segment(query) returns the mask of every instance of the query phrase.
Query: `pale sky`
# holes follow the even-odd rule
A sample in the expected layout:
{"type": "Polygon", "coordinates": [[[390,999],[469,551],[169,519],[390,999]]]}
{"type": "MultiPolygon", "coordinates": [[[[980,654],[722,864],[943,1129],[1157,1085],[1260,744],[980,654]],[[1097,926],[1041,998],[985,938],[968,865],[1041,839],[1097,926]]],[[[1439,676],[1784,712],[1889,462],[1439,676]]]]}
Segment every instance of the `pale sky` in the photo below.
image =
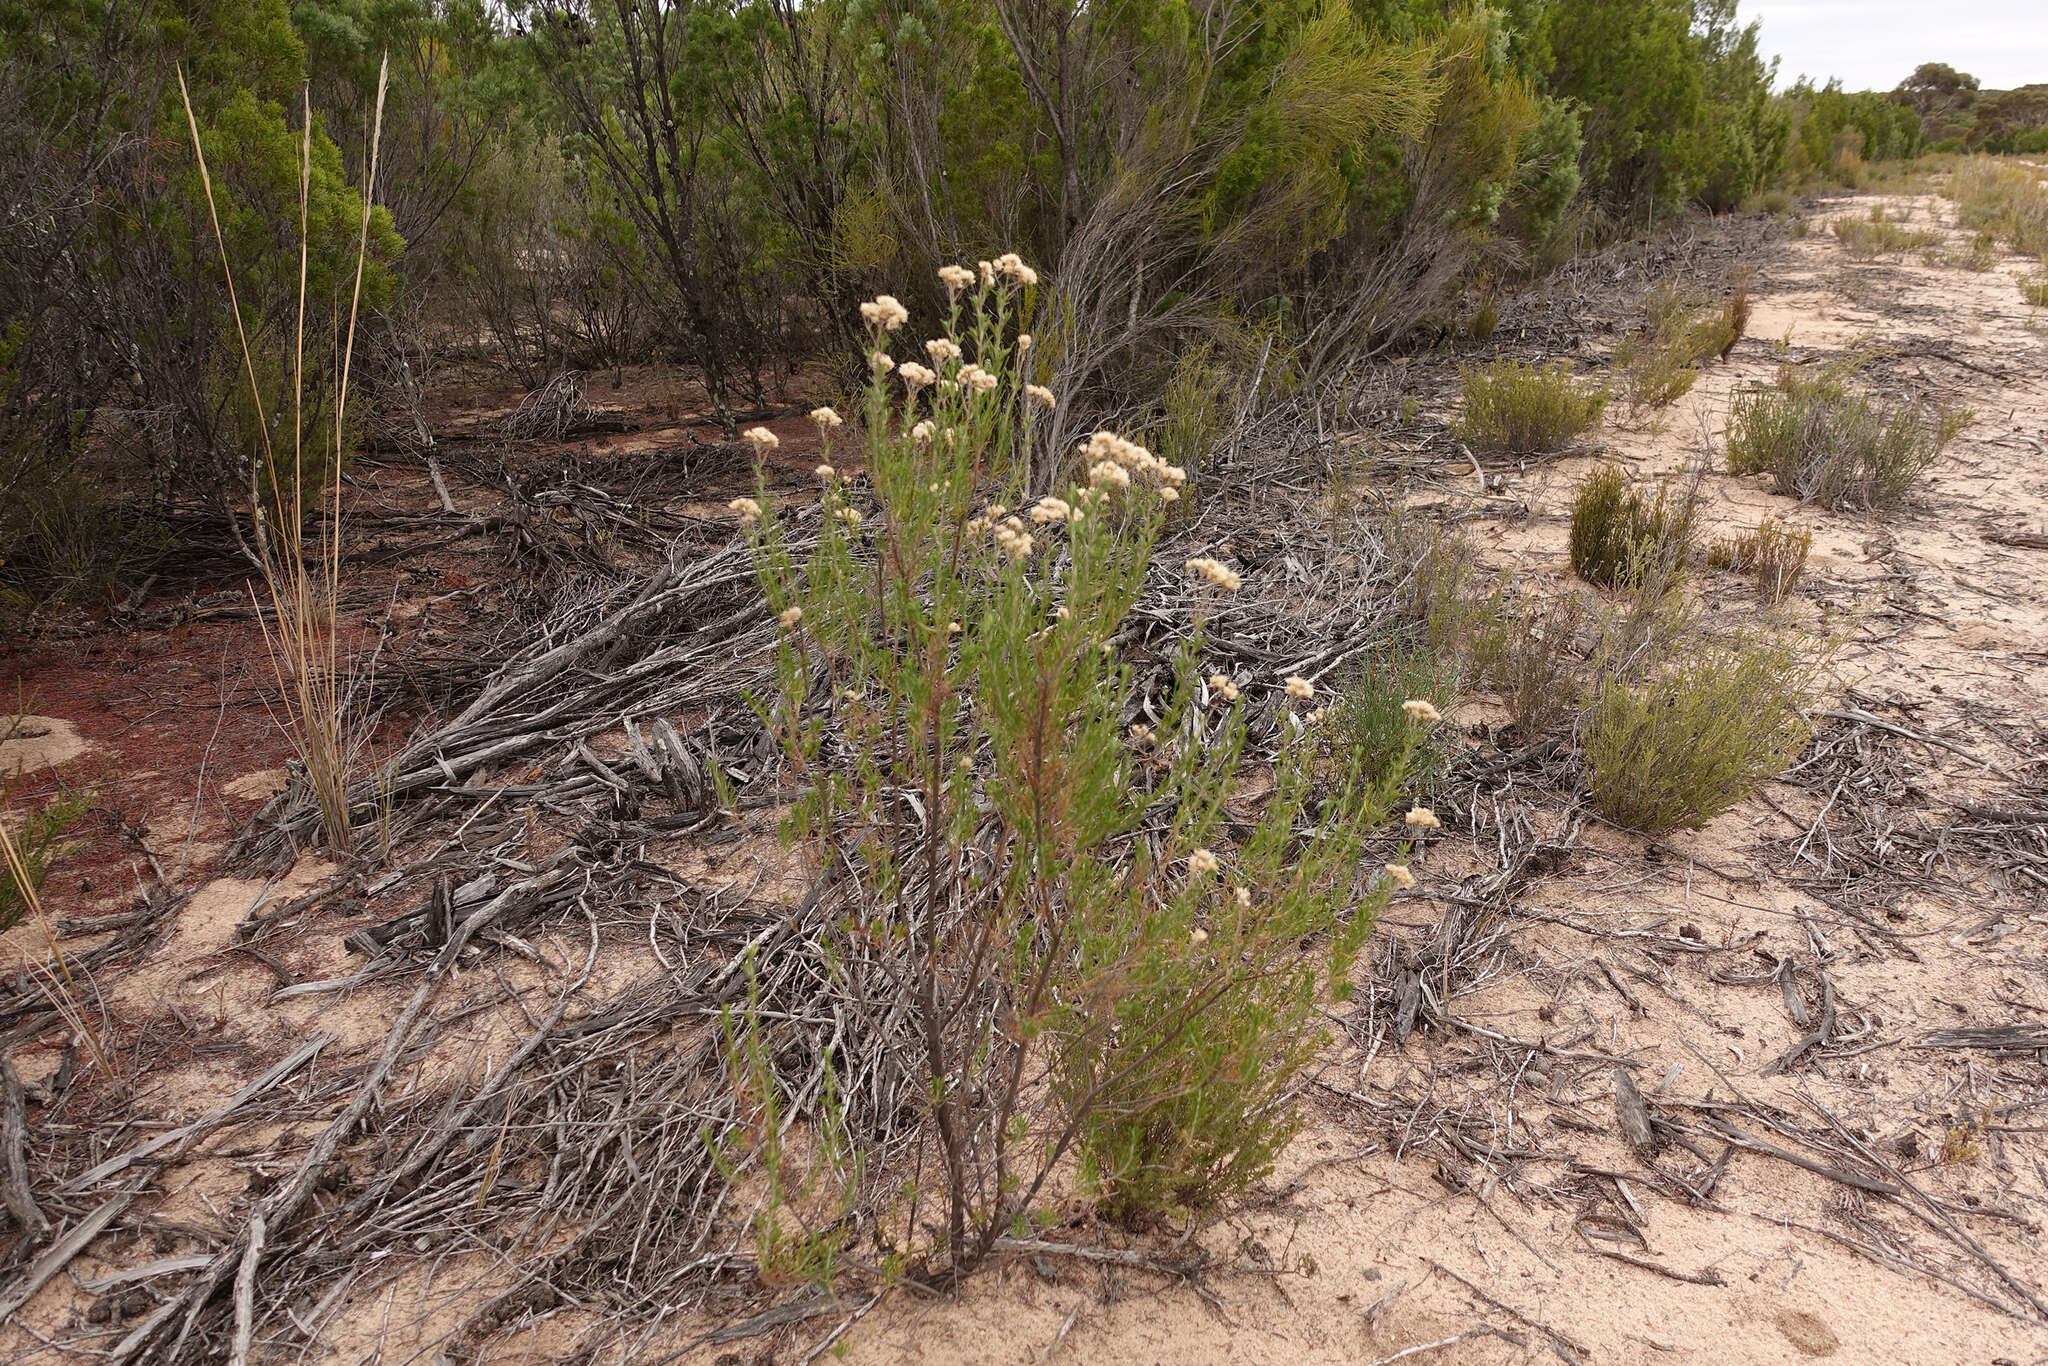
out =
{"type": "Polygon", "coordinates": [[[1739,0],[1743,21],[1761,19],[1760,50],[1781,56],[1780,83],[1787,85],[1804,73],[1819,83],[1838,75],[1847,89],[1892,89],[1921,62],[1940,61],[1978,77],[1985,89],[2007,89],[2027,83],[2048,83],[2048,0],[1739,0]]]}

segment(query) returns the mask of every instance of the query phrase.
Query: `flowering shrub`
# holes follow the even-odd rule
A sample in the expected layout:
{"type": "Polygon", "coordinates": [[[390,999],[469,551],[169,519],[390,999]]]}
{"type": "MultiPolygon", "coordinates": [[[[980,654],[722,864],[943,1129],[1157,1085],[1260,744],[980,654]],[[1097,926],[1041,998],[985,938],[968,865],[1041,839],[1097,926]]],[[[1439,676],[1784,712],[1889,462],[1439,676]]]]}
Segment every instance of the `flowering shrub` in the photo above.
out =
{"type": "MultiPolygon", "coordinates": [[[[845,899],[832,953],[843,999],[901,1025],[891,1065],[918,1079],[912,1177],[870,1221],[890,1255],[953,1277],[1045,1207],[1048,1182],[1079,1182],[1100,1206],[1134,1218],[1212,1206],[1261,1176],[1294,1128],[1291,1087],[1316,1044],[1318,999],[1345,994],[1347,971],[1398,876],[1363,859],[1414,748],[1404,747],[1384,773],[1348,772],[1311,822],[1312,745],[1285,748],[1256,815],[1231,814],[1228,800],[1246,786],[1247,710],[1268,705],[1289,712],[1288,734],[1305,733],[1316,682],[1202,672],[1199,622],[1178,661],[1176,688],[1160,713],[1147,712],[1113,643],[1144,583],[1157,534],[1186,474],[1132,441],[1101,431],[1080,444],[1080,484],[1016,507],[1032,415],[1053,398],[1024,383],[1013,319],[1037,276],[1014,257],[939,272],[950,304],[944,335],[914,346],[903,306],[885,296],[863,307],[871,369],[858,430],[869,502],[839,470],[836,415],[818,420],[827,460],[816,543],[801,546],[760,495],[739,502],[764,594],[781,624],[778,698],[759,704],[799,791],[785,833],[813,847],[845,899]]],[[[1238,573],[1201,555],[1184,566],[1206,595],[1237,591],[1238,573]]]]}

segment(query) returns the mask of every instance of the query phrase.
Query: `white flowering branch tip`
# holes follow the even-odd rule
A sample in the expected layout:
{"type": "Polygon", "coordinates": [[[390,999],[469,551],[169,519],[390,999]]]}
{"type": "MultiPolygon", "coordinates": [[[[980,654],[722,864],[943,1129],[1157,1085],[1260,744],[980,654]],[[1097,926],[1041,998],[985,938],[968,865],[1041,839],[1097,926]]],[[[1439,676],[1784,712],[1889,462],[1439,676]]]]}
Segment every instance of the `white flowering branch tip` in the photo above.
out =
{"type": "Polygon", "coordinates": [[[816,469],[816,475],[822,481],[830,483],[836,476],[836,470],[830,463],[821,463],[816,469]]]}
{"type": "Polygon", "coordinates": [[[1190,943],[1198,947],[1206,943],[1209,937],[1206,931],[1196,926],[1190,933],[1190,943]]]}
{"type": "Polygon", "coordinates": [[[1403,703],[1403,709],[1410,720],[1426,724],[1433,724],[1442,720],[1441,714],[1433,704],[1425,699],[1409,699],[1403,703]]]}
{"type": "Polygon", "coordinates": [[[753,447],[757,455],[762,455],[779,447],[779,439],[774,432],[762,425],[747,429],[742,435],[744,440],[753,447]]]}
{"type": "Polygon", "coordinates": [[[1416,879],[1407,866],[1395,863],[1385,864],[1385,871],[1389,880],[1397,890],[1412,890],[1417,884],[1416,879]]]}
{"type": "Polygon", "coordinates": [[[794,629],[802,620],[803,612],[801,607],[792,605],[781,612],[778,616],[779,623],[786,630],[794,629]]]}
{"type": "Polygon", "coordinates": [[[975,278],[973,272],[957,264],[948,264],[940,267],[936,274],[947,290],[949,302],[953,300],[961,290],[971,286],[975,278]]]}
{"type": "Polygon", "coordinates": [[[1029,351],[1034,344],[1034,336],[1029,333],[1020,333],[1017,339],[1016,344],[1018,351],[1029,351]]]}
{"type": "Polygon", "coordinates": [[[1211,690],[1227,701],[1234,702],[1240,695],[1240,691],[1236,684],[1226,675],[1218,673],[1209,676],[1207,682],[1211,690]]]}
{"type": "Polygon", "coordinates": [[[1290,675],[1284,681],[1284,690],[1290,698],[1298,700],[1309,700],[1315,696],[1315,687],[1310,681],[1297,675],[1290,675]]]}
{"type": "Polygon", "coordinates": [[[898,368],[898,375],[912,391],[934,384],[938,378],[936,374],[926,366],[913,361],[905,361],[898,368]]]}
{"type": "Polygon", "coordinates": [[[1030,512],[1032,521],[1041,525],[1063,523],[1073,516],[1073,508],[1066,500],[1050,495],[1040,499],[1030,512]]]}
{"type": "Polygon", "coordinates": [[[888,353],[878,349],[869,352],[869,363],[871,368],[878,373],[885,373],[894,367],[894,361],[888,353]]]}
{"type": "Polygon", "coordinates": [[[752,527],[760,521],[763,514],[761,506],[755,499],[748,497],[738,497],[731,500],[727,506],[729,510],[738,513],[743,526],[752,527]]]}
{"type": "Polygon", "coordinates": [[[831,406],[822,406],[812,410],[809,414],[809,419],[823,431],[836,429],[843,425],[843,418],[831,406]]]}
{"type": "Polygon", "coordinates": [[[1441,827],[1441,822],[1433,810],[1426,807],[1417,806],[1406,813],[1404,821],[1407,826],[1428,829],[1436,829],[1441,827]]]}
{"type": "Polygon", "coordinates": [[[959,382],[967,386],[979,394],[986,394],[995,388],[998,381],[995,375],[977,364],[969,363],[961,368],[958,374],[959,382]]]}
{"type": "Polygon", "coordinates": [[[1188,859],[1190,874],[1204,877],[1213,875],[1220,869],[1220,863],[1214,854],[1205,848],[1196,848],[1188,859]]]}
{"type": "Polygon", "coordinates": [[[959,359],[962,353],[958,344],[949,338],[942,338],[929,339],[925,344],[926,353],[935,364],[942,364],[959,359]]]}
{"type": "Polygon", "coordinates": [[[860,304],[860,313],[863,319],[871,325],[892,333],[909,320],[908,310],[894,296],[883,294],[874,300],[860,304]]]}
{"type": "Polygon", "coordinates": [[[1234,892],[1234,898],[1239,908],[1249,908],[1252,903],[1252,894],[1249,888],[1244,886],[1238,886],[1234,892]]]}
{"type": "Polygon", "coordinates": [[[1196,557],[1188,559],[1185,566],[1190,575],[1204,580],[1213,586],[1229,592],[1236,592],[1241,586],[1241,577],[1228,566],[1211,557],[1196,557]]]}
{"type": "Polygon", "coordinates": [[[1025,389],[1028,398],[1042,407],[1049,409],[1056,405],[1056,397],[1053,390],[1045,386],[1036,384],[1026,384],[1025,389]]]}

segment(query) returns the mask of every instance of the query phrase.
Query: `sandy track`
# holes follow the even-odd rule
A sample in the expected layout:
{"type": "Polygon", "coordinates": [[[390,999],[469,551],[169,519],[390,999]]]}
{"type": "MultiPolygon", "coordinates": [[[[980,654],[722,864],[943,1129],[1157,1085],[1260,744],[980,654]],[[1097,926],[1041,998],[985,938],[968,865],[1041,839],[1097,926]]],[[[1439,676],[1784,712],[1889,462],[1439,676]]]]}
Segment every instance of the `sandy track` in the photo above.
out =
{"type": "MultiPolygon", "coordinates": [[[[1789,1363],[1810,1359],[1983,1364],[2048,1360],[2048,1328],[2009,1316],[1907,1262],[2012,1303],[2019,1293],[1957,1243],[1891,1203],[1753,1151],[1732,1156],[1705,1209],[1673,1193],[1616,1136],[1610,1066],[1501,1048],[1471,1033],[1418,1032],[1403,1043],[1349,1038],[1311,1093],[1317,1116],[1271,1183],[1285,1197],[1204,1239],[1228,1271],[1194,1291],[1061,1262],[1055,1284],[1022,1265],[978,1281],[958,1303],[891,1302],[850,1333],[854,1360],[994,1363],[1441,1362],[1789,1363]],[[1626,1254],[1690,1281],[1594,1254],[1626,1254]]],[[[2048,1208],[2048,1055],[1992,1056],[1911,1047],[1935,1028],[2048,1022],[2048,921],[2040,888],[1953,856],[1925,868],[1912,844],[1840,895],[1891,909],[1866,945],[1840,911],[1787,880],[1788,850],[1822,803],[1805,785],[1779,784],[1660,855],[1633,837],[1593,828],[1565,868],[1520,890],[1514,928],[1450,1013],[1493,1033],[1625,1056],[1646,1091],[1676,1069],[1664,1099],[1752,1098],[1820,1122],[1810,1100],[1867,1140],[2038,1298],[2048,1299],[2048,1254],[2038,1235],[2048,1208]],[[1865,1012],[1870,1034],[1771,1077],[1758,1075],[1799,1038],[1771,962],[1824,969],[1843,1003],[1865,1012]],[[1720,952],[1666,951],[1683,927],[1720,952]],[[1969,1161],[1940,1160],[1952,1127],[1969,1161]]],[[[2008,257],[1986,274],[1899,258],[1854,266],[1825,229],[1829,213],[1868,213],[1871,195],[1828,203],[1810,235],[1775,248],[1760,274],[1749,338],[1666,416],[1660,432],[1609,428],[1612,449],[1645,476],[1709,458],[1707,536],[1751,530],[1765,513],[1811,526],[1816,544],[1797,611],[1852,634],[1842,669],[1863,707],[1998,764],[2018,785],[1945,749],[1878,730],[1865,737],[1926,790],[1882,818],[1915,832],[1951,823],[1939,796],[1966,793],[1983,806],[2039,806],[2048,750],[2037,703],[2048,680],[2048,553],[1986,541],[1985,534],[2041,530],[2048,515],[2048,340],[2014,285],[2029,263],[2008,257]],[[1732,395],[1777,371],[1872,341],[1891,353],[1869,372],[1880,387],[1967,402],[1979,415],[1911,507],[1882,521],[1801,507],[1723,469],[1720,436],[1732,395]]],[[[1471,473],[1444,468],[1440,511],[1482,514],[1470,527],[1489,558],[1565,578],[1569,491],[1593,461],[1576,459],[1477,498],[1471,473]]],[[[1386,937],[1415,943],[1435,929],[1456,876],[1491,861],[1448,840],[1430,858],[1439,879],[1391,910],[1386,937]]],[[[1712,573],[1701,584],[1711,607],[1747,611],[1747,587],[1712,573]]],[[[1887,210],[1953,221],[1945,200],[1886,197],[1887,210]]],[[[1681,1178],[1705,1164],[1669,1149],[1656,1162],[1681,1178]]]]}

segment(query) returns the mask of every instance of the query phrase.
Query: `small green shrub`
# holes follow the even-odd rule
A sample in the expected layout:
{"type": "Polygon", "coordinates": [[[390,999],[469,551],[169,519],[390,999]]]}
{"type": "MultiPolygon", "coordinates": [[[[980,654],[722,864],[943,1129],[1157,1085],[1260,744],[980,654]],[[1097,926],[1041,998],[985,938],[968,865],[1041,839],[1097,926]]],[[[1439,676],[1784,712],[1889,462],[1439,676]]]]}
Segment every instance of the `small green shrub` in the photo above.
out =
{"type": "Polygon", "coordinates": [[[1345,683],[1324,738],[1342,770],[1373,774],[1391,771],[1406,760],[1413,786],[1426,791],[1443,777],[1453,756],[1455,728],[1444,724],[1421,729],[1406,707],[1415,700],[1429,702],[1439,714],[1448,715],[1457,703],[1461,673],[1455,657],[1420,648],[1396,648],[1374,655],[1345,683]]]}
{"type": "Polygon", "coordinates": [[[1766,515],[1756,530],[1740,537],[1715,543],[1706,554],[1710,566],[1741,573],[1753,578],[1764,603],[1775,606],[1787,596],[1802,575],[1811,545],[1811,532],[1804,528],[1789,526],[1766,515]]]}
{"type": "Polygon", "coordinates": [[[1568,549],[1574,572],[1587,582],[1606,587],[1638,588],[1655,581],[1662,588],[1674,586],[1673,572],[1684,564],[1692,544],[1697,514],[1697,494],[1689,489],[1676,493],[1666,484],[1653,497],[1633,485],[1621,467],[1607,464],[1587,475],[1574,496],[1568,549]]]}
{"type": "Polygon", "coordinates": [[[1873,219],[1836,218],[1831,225],[1831,230],[1851,260],[1861,262],[1873,261],[1881,257],[1938,245],[1944,240],[1938,229],[1908,229],[1880,217],[1873,219]]]}
{"type": "Polygon", "coordinates": [[[1918,399],[1896,404],[1853,390],[1846,381],[1854,367],[1851,361],[1810,376],[1782,369],[1777,385],[1738,397],[1731,413],[1727,436],[1728,464],[1735,473],[1770,473],[1779,492],[1833,507],[1889,508],[1900,502],[1969,420],[1969,411],[1918,399]]]}
{"type": "Polygon", "coordinates": [[[1764,192],[1760,197],[1759,206],[1764,213],[1779,216],[1789,213],[1794,203],[1792,195],[1783,189],[1774,189],[1764,192]]]}
{"type": "Polygon", "coordinates": [[[1786,631],[1758,630],[1719,641],[1690,640],[1668,650],[1640,682],[1610,672],[1598,686],[1581,731],[1593,802],[1602,815],[1619,825],[1650,833],[1703,826],[1793,760],[1811,737],[1804,713],[1814,696],[1824,660],[1811,640],[1786,631]]]}
{"type": "Polygon", "coordinates": [[[2023,277],[2019,282],[2019,288],[2023,299],[2028,305],[2038,308],[2048,308],[2048,274],[2023,277]]]}
{"type": "MultiPolygon", "coordinates": [[[[0,933],[19,924],[29,905],[29,892],[40,888],[54,864],[80,847],[81,842],[68,837],[93,806],[95,795],[91,789],[68,790],[38,808],[22,812],[11,832],[31,887],[24,889],[4,861],[0,859],[0,933]]],[[[0,774],[0,819],[9,819],[7,809],[19,777],[0,774]]],[[[19,715],[0,718],[0,742],[12,738],[23,722],[19,715]]]]}
{"type": "Polygon", "coordinates": [[[1548,367],[1504,358],[1486,367],[1462,369],[1463,411],[1456,431],[1461,439],[1477,450],[1512,455],[1528,455],[1556,451],[1569,445],[1578,435],[1598,424],[1606,404],[1605,390],[1577,382],[1563,363],[1548,367]]]}

